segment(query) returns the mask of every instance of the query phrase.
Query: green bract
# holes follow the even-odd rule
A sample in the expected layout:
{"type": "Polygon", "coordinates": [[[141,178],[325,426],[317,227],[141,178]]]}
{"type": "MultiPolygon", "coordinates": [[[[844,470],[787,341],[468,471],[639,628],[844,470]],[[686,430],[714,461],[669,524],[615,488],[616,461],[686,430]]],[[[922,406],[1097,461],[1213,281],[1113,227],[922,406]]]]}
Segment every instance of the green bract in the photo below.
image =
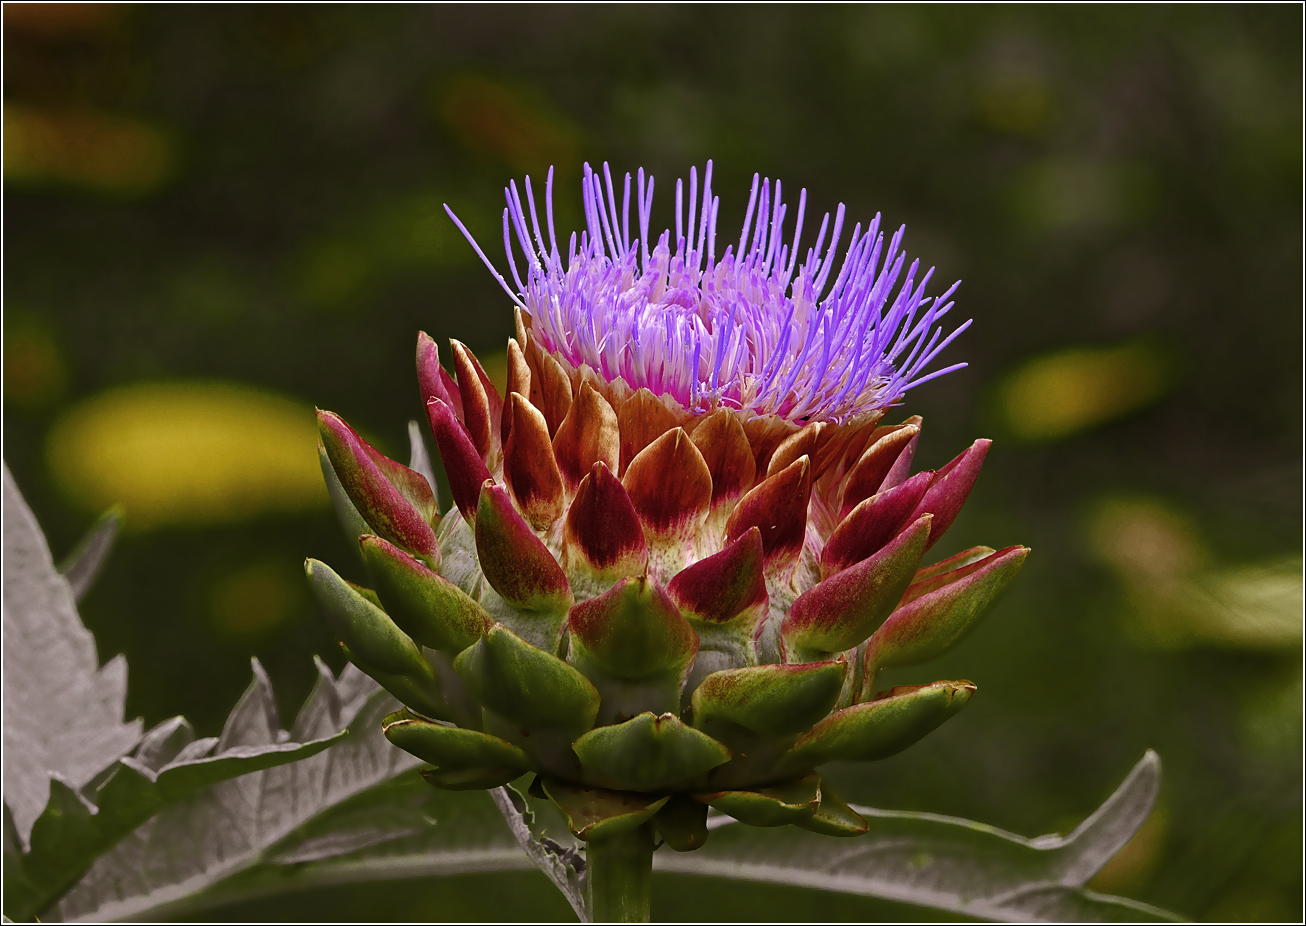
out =
{"type": "Polygon", "coordinates": [[[756,827],[794,824],[831,836],[861,836],[868,824],[824,785],[817,768],[833,759],[874,760],[906,748],[965,704],[975,687],[966,680],[876,694],[877,671],[930,659],[959,639],[1017,572],[1028,551],[1021,546],[927,567],[922,559],[952,523],[976,479],[990,442],[981,439],[937,472],[909,473],[921,421],[880,427],[882,414],[910,388],[960,366],[929,371],[936,357],[970,322],[944,335],[953,287],[936,300],[903,264],[898,235],[885,246],[878,219],[854,230],[844,264],[835,274],[843,209],[799,265],[802,210],[788,245],[779,188],[756,178],[741,241],[717,256],[710,162],[699,201],[696,174],[691,174],[688,223],[678,214],[674,257],[669,230],[654,243],[649,226],[652,185],[639,173],[636,226],[631,225],[631,176],[621,199],[586,166],[583,187],[587,232],[562,260],[549,201],[541,227],[528,180],[525,201],[511,188],[503,224],[516,290],[497,277],[517,307],[517,336],[508,343],[506,401],[470,350],[452,341],[452,376],[441,367],[435,342],[422,333],[416,350],[421,393],[455,506],[442,518],[421,475],[381,456],[335,414],[318,412],[327,480],[346,531],[358,534],[381,608],[310,561],[309,571],[347,654],[419,715],[387,726],[392,741],[433,762],[426,780],[444,788],[492,787],[528,770],[586,843],[591,913],[602,919],[645,918],[655,830],[676,850],[694,850],[706,841],[705,805],[756,827]],[[513,258],[512,229],[528,261],[524,279],[513,258]]]}
{"type": "Polygon", "coordinates": [[[856,837],[867,824],[819,778],[825,762],[877,760],[903,750],[957,712],[976,690],[964,679],[876,692],[876,671],[930,660],[957,641],[1018,572],[1028,550],[976,548],[932,566],[921,563],[973,486],[989,442],[979,441],[938,472],[908,475],[921,421],[881,427],[878,411],[846,423],[796,423],[723,409],[697,415],[670,398],[569,367],[542,349],[521,313],[508,354],[508,400],[504,401],[469,350],[453,342],[454,375],[444,372],[430,337],[418,339],[418,376],[455,505],[441,517],[425,477],[380,455],[335,414],[319,412],[323,461],[343,525],[358,540],[372,591],[346,582],[312,559],[306,568],[332,628],[349,658],[408,706],[385,720],[389,740],[429,763],[427,781],[448,789],[491,788],[532,772],[582,841],[608,840],[648,825],[674,850],[694,850],[707,841],[706,806],[754,826],[797,825],[826,835],[856,837]]]}

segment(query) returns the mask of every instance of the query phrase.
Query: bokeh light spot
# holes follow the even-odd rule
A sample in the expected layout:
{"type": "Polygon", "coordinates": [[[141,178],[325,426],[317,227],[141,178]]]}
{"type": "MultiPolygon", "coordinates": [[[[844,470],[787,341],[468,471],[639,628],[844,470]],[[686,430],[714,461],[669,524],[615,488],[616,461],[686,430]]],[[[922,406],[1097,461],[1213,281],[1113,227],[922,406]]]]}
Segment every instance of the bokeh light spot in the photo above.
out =
{"type": "Polygon", "coordinates": [[[1089,540],[1096,555],[1131,581],[1153,585],[1172,584],[1193,575],[1206,561],[1207,555],[1196,527],[1191,520],[1160,501],[1143,497],[1113,497],[1100,502],[1089,520],[1089,540]]]}
{"type": "Polygon", "coordinates": [[[328,242],[322,244],[310,253],[303,266],[300,283],[301,292],[310,303],[326,307],[334,307],[344,302],[361,290],[366,284],[373,269],[367,255],[343,242],[328,242]]]}
{"type": "Polygon", "coordinates": [[[1037,74],[1016,72],[999,72],[982,81],[976,91],[977,108],[985,124],[996,131],[1017,135],[1033,136],[1038,134],[1047,122],[1052,109],[1052,97],[1048,83],[1037,74]]]}
{"type": "Polygon", "coordinates": [[[1074,349],[1036,357],[1005,376],[998,389],[1000,411],[1005,424],[1016,437],[1030,441],[1044,441],[1060,439],[1110,421],[1144,407],[1159,398],[1171,384],[1164,359],[1155,349],[1137,343],[1114,347],[1074,349]]]}
{"type": "Polygon", "coordinates": [[[1125,628],[1139,646],[1173,648],[1201,645],[1250,650],[1293,650],[1301,648],[1303,637],[1303,564],[1301,556],[1292,555],[1252,564],[1222,567],[1212,563],[1197,529],[1189,519],[1159,500],[1143,498],[1112,498],[1101,501],[1088,520],[1090,549],[1119,576],[1131,605],[1125,628]]]}
{"type": "Polygon", "coordinates": [[[65,388],[68,377],[66,362],[52,333],[45,327],[34,321],[24,320],[6,323],[3,342],[3,381],[5,402],[31,408],[43,406],[58,398],[65,388]]]}
{"type": "Polygon", "coordinates": [[[1300,649],[1303,639],[1303,603],[1302,558],[1288,557],[1278,561],[1223,570],[1203,577],[1194,593],[1195,603],[1209,617],[1203,629],[1207,639],[1230,646],[1252,649],[1300,649]]]}
{"type": "Polygon", "coordinates": [[[328,503],[315,449],[317,437],[312,408],[284,397],[237,384],[205,383],[158,383],[119,388],[87,400],[60,417],[48,437],[47,459],[58,484],[69,497],[94,512],[118,502],[126,509],[125,529],[140,530],[164,525],[233,522],[269,512],[289,512],[314,508],[328,503]]]}
{"type": "Polygon", "coordinates": [[[3,8],[3,24],[5,29],[17,31],[48,38],[99,32],[110,26],[118,19],[125,5],[116,3],[60,2],[40,2],[36,3],[4,3],[3,8]]]}
{"type": "Polygon", "coordinates": [[[138,195],[152,191],[162,184],[171,172],[173,155],[168,139],[155,127],[136,119],[90,111],[54,111],[5,102],[3,113],[3,171],[5,181],[23,184],[65,183],[115,194],[138,195]]]}
{"type": "Polygon", "coordinates": [[[1018,178],[1012,201],[1030,230],[1038,234],[1052,233],[1078,235],[1095,233],[1137,222],[1152,213],[1156,209],[1157,181],[1150,166],[1144,163],[1122,163],[1075,157],[1071,158],[1052,158],[1030,165],[1018,178]]]}
{"type": "Polygon", "coordinates": [[[575,160],[577,134],[574,128],[558,114],[547,109],[544,105],[501,83],[479,75],[463,74],[453,79],[438,96],[437,108],[440,115],[464,145],[474,151],[496,157],[519,171],[526,172],[546,169],[553,164],[568,164],[575,160]]]}
{"type": "Polygon", "coordinates": [[[263,637],[287,622],[293,615],[301,597],[302,582],[296,582],[282,563],[270,560],[255,563],[225,576],[216,583],[210,597],[211,614],[219,631],[225,636],[247,641],[263,637]]]}

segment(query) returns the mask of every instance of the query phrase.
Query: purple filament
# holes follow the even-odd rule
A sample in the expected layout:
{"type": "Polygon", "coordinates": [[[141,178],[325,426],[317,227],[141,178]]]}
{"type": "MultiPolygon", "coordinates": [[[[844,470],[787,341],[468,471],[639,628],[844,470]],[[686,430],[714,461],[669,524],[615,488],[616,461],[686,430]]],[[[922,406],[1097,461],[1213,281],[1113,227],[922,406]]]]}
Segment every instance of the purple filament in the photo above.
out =
{"type": "Polygon", "coordinates": [[[908,389],[965,366],[963,362],[930,372],[926,367],[972,322],[968,320],[945,336],[939,321],[952,309],[956,283],[939,298],[924,295],[933,268],[916,284],[919,261],[907,264],[901,227],[886,245],[878,214],[864,230],[857,224],[831,284],[844,221],[844,205],[822,221],[815,244],[798,265],[807,191],[801,191],[792,236],[787,242],[780,183],[754,177],[738,247],[714,254],[719,198],[712,194],[712,161],[707,162],[700,195],[698,170],[691,170],[689,185],[676,184],[675,251],[667,229],[650,248],[649,219],[655,182],[640,169],[635,185],[638,239],[631,241],[631,175],[626,173],[620,199],[607,163],[601,177],[585,164],[582,188],[586,231],[571,237],[565,262],[557,242],[552,209],[553,170],[545,186],[545,240],[530,179],[524,181],[524,202],[514,181],[505,191],[504,240],[515,291],[452,212],[445,208],[515,304],[532,317],[532,332],[543,348],[574,369],[587,364],[608,381],[621,377],[633,388],[645,387],[699,413],[722,407],[792,420],[850,421],[898,403],[908,389]],[[527,260],[524,277],[517,264],[513,240],[527,260]]]}

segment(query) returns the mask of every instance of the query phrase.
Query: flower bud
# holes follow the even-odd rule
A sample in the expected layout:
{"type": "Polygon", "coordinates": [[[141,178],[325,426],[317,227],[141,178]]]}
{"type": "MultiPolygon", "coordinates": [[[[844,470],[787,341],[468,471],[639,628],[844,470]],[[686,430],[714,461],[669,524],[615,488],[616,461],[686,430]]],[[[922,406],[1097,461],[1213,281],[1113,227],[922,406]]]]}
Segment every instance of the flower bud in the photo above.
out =
{"type": "Polygon", "coordinates": [[[601,722],[623,721],[645,711],[679,713],[681,684],[698,649],[698,637],[663,589],[647,577],[620,579],[608,592],[573,606],[568,619],[569,637],[568,660],[593,682],[602,695],[601,722]]]}
{"type": "Polygon", "coordinates": [[[405,709],[385,716],[382,725],[384,735],[396,746],[435,766],[442,772],[464,772],[472,770],[494,770],[497,775],[501,769],[516,770],[512,778],[519,777],[532,767],[531,758],[522,750],[503,740],[485,733],[434,722],[415,715],[405,709]]]}
{"type": "Polygon", "coordinates": [[[354,507],[375,532],[408,549],[432,566],[439,567],[440,550],[431,523],[438,520],[436,500],[429,484],[423,476],[382,455],[368,444],[336,414],[317,410],[317,416],[320,439],[338,482],[354,507]]]}
{"type": "Polygon", "coordinates": [[[578,738],[573,747],[588,778],[598,784],[619,790],[638,791],[653,791],[687,783],[729,760],[731,756],[730,750],[706,734],[681,722],[675,714],[644,712],[622,723],[599,727],[578,738]]]}
{"type": "Polygon", "coordinates": [[[882,759],[898,753],[922,738],[962,708],[977,688],[969,681],[935,682],[925,686],[903,686],[881,693],[877,698],[838,711],[819,723],[796,743],[780,762],[780,767],[795,771],[808,770],[831,761],[868,761],[882,759]]]}
{"type": "Polygon", "coordinates": [[[991,442],[986,439],[980,439],[935,473],[930,485],[913,514],[913,518],[926,513],[934,514],[934,518],[929,545],[933,546],[942,536],[960,511],[975,483],[991,442]]]}
{"type": "Polygon", "coordinates": [[[760,827],[771,827],[800,823],[814,815],[821,801],[821,782],[815,774],[793,782],[749,791],[741,790],[694,794],[697,799],[745,824],[760,827]]]}
{"type": "Polygon", "coordinates": [[[434,670],[413,640],[401,631],[383,610],[366,595],[348,584],[326,565],[314,559],[305,561],[306,574],[334,634],[346,650],[351,661],[407,705],[430,717],[445,718],[449,713],[434,670]]]}
{"type": "Polygon", "coordinates": [[[505,490],[487,479],[481,489],[475,527],[476,550],[485,579],[503,599],[518,609],[543,616],[556,628],[574,599],[563,570],[530,526],[514,508],[505,490]]]}
{"type": "Polygon", "coordinates": [[[474,523],[479,500],[481,487],[491,476],[482,458],[462,424],[454,416],[453,409],[436,396],[427,403],[428,419],[447,475],[454,504],[467,522],[474,523]]]}
{"type": "Polygon", "coordinates": [[[925,549],[930,529],[931,516],[924,515],[873,556],[815,585],[795,600],[781,626],[781,637],[790,654],[791,661],[811,661],[856,647],[880,627],[890,615],[910,583],[925,549]]]}
{"type": "Polygon", "coordinates": [[[569,579],[592,594],[606,590],[619,578],[643,575],[647,570],[649,554],[644,532],[630,495],[602,461],[595,464],[579,485],[566,517],[563,532],[563,562],[569,579]]]}
{"type": "Polygon", "coordinates": [[[924,580],[908,588],[900,605],[868,641],[866,653],[866,679],[862,692],[863,699],[869,695],[876,671],[881,668],[919,664],[942,654],[973,628],[988,607],[1016,577],[1029,551],[1027,547],[1014,546],[992,554],[978,561],[924,580]]]}
{"type": "Polygon", "coordinates": [[[430,570],[397,547],[374,535],[366,534],[359,541],[363,559],[386,611],[398,625],[417,642],[434,649],[456,654],[472,644],[490,628],[494,621],[483,607],[446,579],[430,570]]]}
{"type": "Polygon", "coordinates": [[[322,414],[324,473],[345,529],[357,538],[377,592],[352,586],[319,565],[308,570],[348,656],[411,707],[385,722],[391,741],[434,764],[421,775],[443,789],[492,788],[532,769],[532,795],[554,801],[574,835],[601,844],[627,834],[644,858],[656,834],[682,852],[704,844],[708,806],[759,827],[791,824],[831,836],[861,836],[869,823],[825,786],[814,770],[828,761],[877,759],[905,748],[964,705],[975,686],[957,681],[873,693],[877,669],[928,659],[959,639],[1020,567],[1025,548],[977,548],[922,568],[922,557],[952,523],[975,481],[989,444],[981,439],[937,472],[910,473],[922,419],[880,424],[907,391],[965,364],[937,367],[934,360],[970,322],[945,331],[953,290],[927,296],[928,281],[875,220],[840,243],[841,211],[802,264],[800,235],[782,241],[780,189],[756,179],[742,238],[727,251],[713,246],[716,210],[708,169],[700,197],[691,174],[689,223],[659,237],[647,227],[651,192],[639,179],[637,228],[626,202],[585,167],[585,232],[559,248],[551,208],[541,217],[510,188],[504,244],[526,252],[502,285],[515,306],[503,401],[470,349],[453,340],[448,373],[433,339],[417,338],[418,382],[457,511],[440,522],[429,484],[372,450],[337,418],[322,414]]]}
{"type": "Polygon", "coordinates": [[[529,644],[503,626],[496,624],[480,639],[455,659],[454,668],[472,694],[488,708],[524,726],[571,731],[577,736],[592,727],[599,708],[599,693],[580,672],[560,659],[529,644]]]}

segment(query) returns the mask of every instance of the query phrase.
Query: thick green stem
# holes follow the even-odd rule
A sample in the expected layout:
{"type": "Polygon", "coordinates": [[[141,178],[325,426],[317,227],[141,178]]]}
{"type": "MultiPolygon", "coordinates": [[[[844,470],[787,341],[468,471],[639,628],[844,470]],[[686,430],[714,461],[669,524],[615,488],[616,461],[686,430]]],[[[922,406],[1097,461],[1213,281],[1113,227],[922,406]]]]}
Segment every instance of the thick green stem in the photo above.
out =
{"type": "Polygon", "coordinates": [[[654,840],[652,829],[646,824],[629,832],[606,839],[589,841],[586,845],[586,867],[591,917],[594,922],[649,923],[652,891],[652,859],[654,840]]]}

